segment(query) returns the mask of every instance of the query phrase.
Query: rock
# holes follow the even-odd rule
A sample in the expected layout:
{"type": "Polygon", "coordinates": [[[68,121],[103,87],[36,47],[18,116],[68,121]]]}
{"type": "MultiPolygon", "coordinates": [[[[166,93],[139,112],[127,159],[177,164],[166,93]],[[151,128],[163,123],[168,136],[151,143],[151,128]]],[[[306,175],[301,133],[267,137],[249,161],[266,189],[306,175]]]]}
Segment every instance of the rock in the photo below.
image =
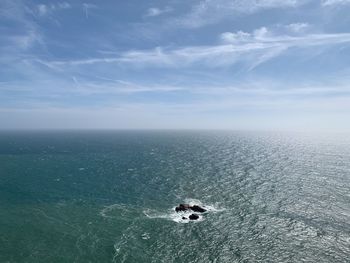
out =
{"type": "Polygon", "coordinates": [[[175,208],[176,213],[177,212],[182,211],[186,211],[190,209],[192,207],[188,204],[181,204],[175,208]]]}
{"type": "Polygon", "coordinates": [[[199,206],[195,205],[190,208],[190,209],[195,212],[199,212],[202,213],[207,211],[207,210],[199,206]]]}
{"type": "Polygon", "coordinates": [[[207,210],[197,205],[194,205],[192,206],[188,204],[181,204],[175,208],[175,210],[176,212],[185,211],[191,210],[195,212],[199,212],[202,213],[207,211],[207,210]]]}
{"type": "Polygon", "coordinates": [[[190,220],[195,220],[199,219],[199,216],[196,214],[191,214],[189,217],[190,220]]]}

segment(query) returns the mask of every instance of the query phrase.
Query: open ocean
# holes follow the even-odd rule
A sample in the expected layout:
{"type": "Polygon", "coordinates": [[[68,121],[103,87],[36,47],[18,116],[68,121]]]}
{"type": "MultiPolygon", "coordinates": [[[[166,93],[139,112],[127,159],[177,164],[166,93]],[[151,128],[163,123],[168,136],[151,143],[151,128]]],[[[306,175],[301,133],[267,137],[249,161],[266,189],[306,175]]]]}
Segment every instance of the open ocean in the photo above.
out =
{"type": "Polygon", "coordinates": [[[350,135],[322,135],[295,133],[184,131],[28,131],[24,132],[0,132],[0,262],[167,262],[312,262],[323,263],[350,262],[350,135]],[[210,209],[198,222],[187,222],[174,212],[174,206],[185,202],[200,204],[210,209]]]}

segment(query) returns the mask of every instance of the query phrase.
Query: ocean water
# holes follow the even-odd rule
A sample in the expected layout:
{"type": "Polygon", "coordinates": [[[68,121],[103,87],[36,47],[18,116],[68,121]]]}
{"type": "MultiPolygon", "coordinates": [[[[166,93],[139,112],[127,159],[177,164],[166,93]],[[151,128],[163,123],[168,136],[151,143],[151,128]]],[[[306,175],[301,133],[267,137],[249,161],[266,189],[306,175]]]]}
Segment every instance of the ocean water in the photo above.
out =
{"type": "Polygon", "coordinates": [[[189,131],[86,131],[0,132],[0,262],[231,262],[350,262],[350,137],[345,135],[324,135],[293,133],[189,131]],[[202,205],[209,209],[197,222],[189,222],[174,212],[174,206],[184,202],[202,205]]]}

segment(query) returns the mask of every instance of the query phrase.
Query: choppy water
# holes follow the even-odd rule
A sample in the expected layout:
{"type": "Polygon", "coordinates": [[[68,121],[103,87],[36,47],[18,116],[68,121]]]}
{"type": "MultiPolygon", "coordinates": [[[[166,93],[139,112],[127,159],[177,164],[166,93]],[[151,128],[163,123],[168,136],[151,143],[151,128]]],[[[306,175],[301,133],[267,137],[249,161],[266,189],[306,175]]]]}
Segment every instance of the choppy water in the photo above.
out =
{"type": "Polygon", "coordinates": [[[112,132],[1,132],[0,137],[0,262],[319,262],[350,262],[350,136],[313,135],[285,133],[193,132],[112,132]],[[200,203],[210,209],[198,222],[184,222],[173,210],[174,206],[185,201],[200,203]]]}

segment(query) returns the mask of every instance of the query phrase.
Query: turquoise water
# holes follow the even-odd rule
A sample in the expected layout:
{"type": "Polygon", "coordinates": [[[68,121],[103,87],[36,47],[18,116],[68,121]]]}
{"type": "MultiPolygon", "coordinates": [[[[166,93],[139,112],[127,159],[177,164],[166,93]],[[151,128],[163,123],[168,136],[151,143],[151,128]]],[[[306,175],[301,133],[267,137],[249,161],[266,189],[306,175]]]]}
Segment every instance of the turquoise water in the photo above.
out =
{"type": "Polygon", "coordinates": [[[0,137],[0,262],[345,262],[349,262],[350,252],[350,137],[343,135],[336,136],[289,133],[275,133],[143,131],[76,132],[34,132],[1,132],[0,137]],[[172,210],[180,202],[200,203],[210,209],[199,222],[182,221],[172,210]]]}

